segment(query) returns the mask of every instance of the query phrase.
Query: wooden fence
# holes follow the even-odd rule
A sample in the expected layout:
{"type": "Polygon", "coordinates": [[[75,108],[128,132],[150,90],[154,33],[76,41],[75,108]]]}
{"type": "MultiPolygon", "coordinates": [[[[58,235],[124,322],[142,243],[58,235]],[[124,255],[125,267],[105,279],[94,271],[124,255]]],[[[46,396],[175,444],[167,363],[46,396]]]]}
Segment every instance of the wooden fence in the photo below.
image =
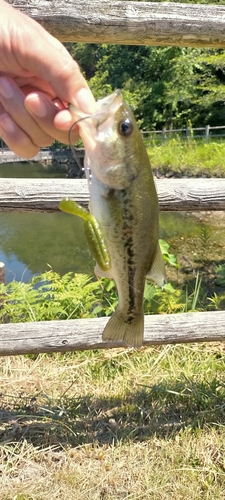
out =
{"type": "Polygon", "coordinates": [[[200,139],[207,143],[212,139],[225,139],[225,126],[213,126],[207,125],[204,127],[199,127],[195,128],[189,127],[178,129],[167,129],[163,128],[162,130],[142,131],[142,135],[146,145],[152,141],[157,142],[165,143],[167,139],[175,138],[180,137],[178,138],[183,139],[188,142],[192,139],[197,140],[195,139],[200,139]]]}
{"type": "MultiPolygon", "coordinates": [[[[217,47],[225,47],[225,7],[221,6],[139,2],[113,2],[98,0],[87,1],[83,0],[10,0],[11,3],[41,23],[48,31],[63,41],[77,41],[97,43],[107,43],[217,47]]],[[[121,342],[102,342],[101,337],[107,318],[88,319],[0,325],[0,355],[6,355],[126,346],[121,342]]],[[[56,210],[61,197],[67,196],[86,206],[88,201],[88,188],[85,180],[39,179],[1,179],[0,192],[0,210],[56,210]]],[[[186,342],[216,341],[225,339],[225,311],[149,316],[145,316],[145,345],[186,342]]],[[[186,179],[164,180],[156,181],[161,210],[225,210],[225,179],[186,179]]]]}
{"type": "MultiPolygon", "coordinates": [[[[180,137],[179,138],[188,142],[192,139],[200,139],[207,143],[212,139],[225,139],[225,126],[213,126],[207,125],[204,127],[199,127],[195,128],[189,127],[177,129],[168,129],[164,128],[161,130],[151,130],[141,131],[146,147],[152,143],[165,143],[168,139],[180,137]]],[[[49,148],[41,148],[39,152],[32,160],[37,162],[57,160],[59,163],[66,159],[72,159],[73,157],[71,150],[69,146],[61,149],[59,149],[53,145],[49,148]]],[[[0,163],[23,162],[24,158],[19,157],[9,150],[8,146],[0,139],[0,163]]],[[[83,158],[83,149],[79,148],[77,151],[77,155],[81,158],[83,158]]]]}

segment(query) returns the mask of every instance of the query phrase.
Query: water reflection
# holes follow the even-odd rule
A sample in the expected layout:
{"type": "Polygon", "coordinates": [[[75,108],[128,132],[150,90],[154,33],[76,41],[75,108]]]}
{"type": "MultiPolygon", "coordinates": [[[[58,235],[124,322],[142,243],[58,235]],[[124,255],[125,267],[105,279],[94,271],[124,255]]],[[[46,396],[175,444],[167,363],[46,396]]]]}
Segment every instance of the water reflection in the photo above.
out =
{"type": "MultiPolygon", "coordinates": [[[[0,260],[5,262],[7,271],[7,282],[15,279],[27,282],[32,275],[41,273],[47,270],[49,265],[57,272],[61,274],[65,273],[69,271],[93,274],[94,262],[89,252],[86,241],[83,229],[83,221],[80,219],[71,215],[59,212],[55,213],[26,213],[12,212],[6,213],[4,212],[0,214],[0,260]]],[[[186,236],[196,233],[196,224],[200,224],[194,217],[183,215],[185,214],[162,213],[160,219],[160,236],[168,241],[173,237],[179,238],[184,236],[184,228],[186,236]],[[188,219],[184,225],[184,217],[188,219]]]]}
{"type": "Polygon", "coordinates": [[[8,282],[14,279],[27,282],[32,275],[41,273],[47,270],[49,265],[57,272],[61,274],[71,271],[76,272],[89,273],[93,273],[93,260],[89,253],[83,229],[83,220],[64,213],[23,213],[11,212],[9,213],[1,213],[0,218],[0,260],[6,263],[6,278],[8,282]]]}
{"type": "Polygon", "coordinates": [[[53,164],[51,165],[44,165],[40,163],[36,162],[32,163],[28,162],[17,162],[13,163],[0,164],[0,178],[60,178],[65,177],[68,169],[66,165],[53,164]]]}
{"type": "MultiPolygon", "coordinates": [[[[48,263],[52,266],[54,270],[62,274],[70,270],[85,272],[84,268],[86,268],[85,262],[89,258],[89,263],[86,269],[91,270],[90,262],[92,261],[87,248],[80,221],[77,221],[76,229],[69,219],[66,214],[21,213],[15,212],[6,213],[4,212],[0,214],[0,261],[4,262],[6,266],[6,278],[8,283],[14,279],[27,282],[33,275],[43,272],[48,268],[48,263]]],[[[46,165],[36,162],[18,162],[14,163],[0,164],[0,178],[65,178],[67,171],[67,165],[46,165]]]]}

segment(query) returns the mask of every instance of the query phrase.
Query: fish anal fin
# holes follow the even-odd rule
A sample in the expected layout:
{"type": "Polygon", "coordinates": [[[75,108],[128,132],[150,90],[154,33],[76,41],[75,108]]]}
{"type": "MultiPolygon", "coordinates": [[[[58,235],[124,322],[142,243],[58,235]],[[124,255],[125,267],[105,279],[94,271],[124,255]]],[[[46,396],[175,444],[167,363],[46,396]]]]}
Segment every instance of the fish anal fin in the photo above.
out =
{"type": "Polygon", "coordinates": [[[102,336],[103,340],[114,341],[122,341],[126,343],[128,347],[133,347],[137,349],[141,347],[143,343],[144,329],[144,316],[145,315],[141,314],[134,318],[134,320],[130,322],[125,322],[119,311],[115,311],[111,317],[106,325],[102,336]]]}
{"type": "Polygon", "coordinates": [[[166,280],[165,264],[162,255],[160,247],[158,242],[153,263],[148,273],[147,274],[146,279],[150,279],[154,281],[157,285],[161,287],[165,284],[166,280]]]}

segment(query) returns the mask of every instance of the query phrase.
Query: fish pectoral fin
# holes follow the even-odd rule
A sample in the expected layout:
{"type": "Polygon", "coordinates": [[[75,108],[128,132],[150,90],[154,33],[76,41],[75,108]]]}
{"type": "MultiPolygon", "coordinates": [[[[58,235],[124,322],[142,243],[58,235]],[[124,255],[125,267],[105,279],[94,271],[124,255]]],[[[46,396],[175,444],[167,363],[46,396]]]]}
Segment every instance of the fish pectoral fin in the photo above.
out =
{"type": "Polygon", "coordinates": [[[110,279],[114,279],[112,275],[110,270],[106,271],[107,270],[102,270],[99,264],[97,264],[94,269],[94,270],[96,277],[102,277],[110,279]]]}
{"type": "Polygon", "coordinates": [[[146,279],[150,279],[154,281],[157,285],[161,287],[165,284],[166,280],[165,266],[160,247],[158,242],[153,263],[148,273],[147,274],[146,279]]]}
{"type": "Polygon", "coordinates": [[[128,347],[133,347],[137,349],[141,347],[143,343],[144,327],[144,314],[138,315],[133,321],[129,322],[125,322],[122,316],[117,309],[110,318],[104,329],[102,337],[103,341],[122,341],[126,343],[128,347]]]}

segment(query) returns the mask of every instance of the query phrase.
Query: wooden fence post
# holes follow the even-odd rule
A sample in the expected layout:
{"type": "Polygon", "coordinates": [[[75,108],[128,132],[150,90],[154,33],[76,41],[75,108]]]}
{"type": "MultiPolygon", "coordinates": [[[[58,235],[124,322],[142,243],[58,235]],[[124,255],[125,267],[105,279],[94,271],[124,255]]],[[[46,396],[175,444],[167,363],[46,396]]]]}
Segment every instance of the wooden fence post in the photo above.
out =
{"type": "Polygon", "coordinates": [[[186,138],[188,144],[189,142],[191,133],[190,135],[190,129],[189,125],[186,129],[186,138]]]}
{"type": "Polygon", "coordinates": [[[208,144],[209,139],[210,125],[206,125],[205,130],[205,135],[206,141],[208,144]]]}
{"type": "Polygon", "coordinates": [[[3,262],[0,262],[0,284],[2,283],[6,284],[6,280],[5,265],[3,262]]]}

